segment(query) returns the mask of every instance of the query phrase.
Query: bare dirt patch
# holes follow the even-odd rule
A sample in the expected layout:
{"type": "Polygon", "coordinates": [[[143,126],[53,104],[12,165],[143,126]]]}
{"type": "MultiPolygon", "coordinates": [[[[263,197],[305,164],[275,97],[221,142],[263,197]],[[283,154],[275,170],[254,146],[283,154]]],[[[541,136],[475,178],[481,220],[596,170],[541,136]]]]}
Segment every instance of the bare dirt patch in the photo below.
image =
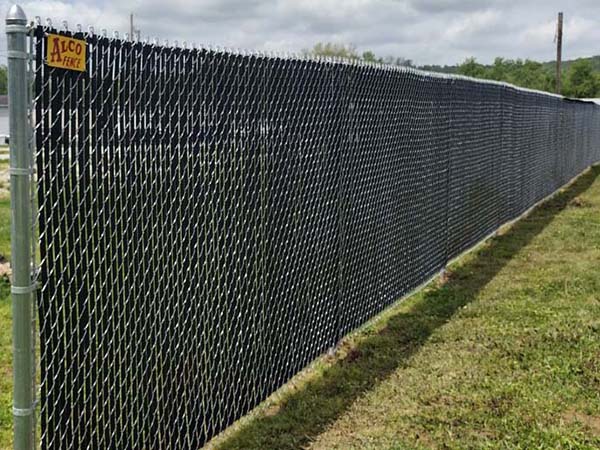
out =
{"type": "Polygon", "coordinates": [[[447,268],[442,271],[437,280],[437,284],[439,288],[440,287],[448,283],[453,279],[454,273],[454,272],[447,268]]]}
{"type": "Polygon", "coordinates": [[[3,196],[8,196],[10,193],[9,189],[10,183],[10,175],[8,167],[7,169],[2,170],[1,168],[0,171],[0,197],[3,196]]]}
{"type": "Polygon", "coordinates": [[[0,254],[0,278],[5,278],[10,279],[12,272],[10,265],[10,263],[6,258],[5,256],[0,254]]]}
{"type": "Polygon", "coordinates": [[[563,415],[564,420],[568,423],[579,423],[583,425],[587,428],[596,436],[600,436],[600,417],[598,416],[589,415],[584,413],[572,410],[567,410],[563,415]]]}
{"type": "Polygon", "coordinates": [[[575,197],[569,202],[569,206],[572,207],[579,208],[583,208],[591,206],[587,201],[578,196],[576,197],[575,197]]]}

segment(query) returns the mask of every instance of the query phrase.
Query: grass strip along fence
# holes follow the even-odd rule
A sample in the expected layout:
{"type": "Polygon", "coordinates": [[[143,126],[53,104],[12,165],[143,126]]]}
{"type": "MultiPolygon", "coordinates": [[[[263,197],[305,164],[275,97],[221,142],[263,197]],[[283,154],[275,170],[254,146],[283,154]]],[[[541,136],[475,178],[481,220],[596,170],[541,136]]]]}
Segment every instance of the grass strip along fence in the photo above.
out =
{"type": "Polygon", "coordinates": [[[451,260],[567,182],[600,158],[600,112],[597,106],[507,85],[378,65],[168,46],[37,26],[31,30],[32,132],[35,159],[40,258],[36,274],[41,350],[41,448],[196,448],[254,407],[327,348],[442,269],[451,260]],[[85,71],[74,71],[47,65],[49,34],[85,40],[85,71]]]}

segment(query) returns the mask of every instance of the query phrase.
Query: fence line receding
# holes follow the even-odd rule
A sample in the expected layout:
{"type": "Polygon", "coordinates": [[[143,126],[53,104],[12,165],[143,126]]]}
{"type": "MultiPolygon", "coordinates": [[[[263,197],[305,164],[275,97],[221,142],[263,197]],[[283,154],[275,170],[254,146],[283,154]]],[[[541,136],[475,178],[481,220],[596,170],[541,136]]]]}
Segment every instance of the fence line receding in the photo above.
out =
{"type": "Polygon", "coordinates": [[[197,448],[255,406],[326,349],[443,268],[447,262],[535,204],[600,159],[600,114],[598,106],[501,84],[388,67],[170,47],[38,26],[31,31],[34,53],[32,98],[40,254],[38,294],[41,350],[41,446],[47,449],[161,448],[166,449],[197,448]],[[85,73],[46,66],[46,33],[57,33],[87,40],[85,73]]]}

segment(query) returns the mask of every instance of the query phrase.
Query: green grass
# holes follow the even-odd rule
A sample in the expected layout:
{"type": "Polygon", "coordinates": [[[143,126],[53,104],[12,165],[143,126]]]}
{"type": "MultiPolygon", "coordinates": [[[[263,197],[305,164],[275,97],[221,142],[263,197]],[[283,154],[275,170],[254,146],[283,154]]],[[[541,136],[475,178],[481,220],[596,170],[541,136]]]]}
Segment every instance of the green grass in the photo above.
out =
{"type": "MultiPolygon", "coordinates": [[[[11,367],[12,355],[12,333],[11,310],[10,283],[7,276],[0,276],[0,449],[11,448],[12,440],[12,371],[11,367]]],[[[0,197],[0,261],[5,261],[10,259],[10,199],[5,195],[0,197]]],[[[2,164],[0,164],[0,171],[2,168],[2,164]]]]}
{"type": "MultiPolygon", "coordinates": [[[[12,357],[12,333],[11,310],[10,283],[6,276],[0,276],[0,449],[11,448],[12,442],[12,371],[11,367],[12,357]]],[[[10,261],[10,200],[7,192],[2,192],[1,188],[6,184],[0,179],[0,262],[10,261]]],[[[9,164],[7,160],[0,160],[0,172],[8,170],[9,164]]],[[[9,148],[0,146],[0,152],[9,148]]]]}
{"type": "Polygon", "coordinates": [[[600,188],[599,167],[578,178],[577,183],[534,210],[532,214],[490,240],[452,266],[449,275],[384,314],[382,318],[344,340],[336,357],[322,359],[209,445],[221,449],[423,449],[428,448],[461,449],[499,448],[504,449],[600,449],[600,188]]]}
{"type": "MultiPolygon", "coordinates": [[[[0,449],[7,449],[12,448],[12,367],[12,331],[10,284],[7,275],[0,275],[0,449]]],[[[8,189],[8,183],[3,177],[0,181],[0,264],[9,261],[11,253],[10,240],[10,201],[8,189]]],[[[0,176],[9,169],[9,160],[0,160],[0,176]]],[[[7,146],[0,146],[0,152],[9,150],[7,146]]]]}

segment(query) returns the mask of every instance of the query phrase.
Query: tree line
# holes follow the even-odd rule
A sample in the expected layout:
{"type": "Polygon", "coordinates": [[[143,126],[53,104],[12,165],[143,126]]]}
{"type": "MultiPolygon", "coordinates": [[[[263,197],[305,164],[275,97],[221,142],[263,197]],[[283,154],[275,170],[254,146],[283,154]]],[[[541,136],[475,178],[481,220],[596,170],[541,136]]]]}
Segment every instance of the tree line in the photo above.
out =
{"type": "Polygon", "coordinates": [[[413,64],[411,60],[400,57],[389,56],[383,57],[378,56],[373,52],[369,50],[360,53],[355,46],[351,44],[347,45],[343,44],[329,43],[323,43],[319,42],[311,49],[303,49],[301,54],[308,56],[338,57],[353,60],[360,60],[372,63],[381,63],[402,66],[408,66],[412,68],[413,64]]]}
{"type": "MultiPolygon", "coordinates": [[[[492,65],[484,65],[479,63],[473,58],[469,58],[457,67],[457,73],[473,77],[508,82],[518,86],[550,92],[556,92],[556,79],[555,72],[550,64],[546,64],[530,60],[511,60],[497,57],[492,65]]],[[[561,94],[569,97],[580,98],[600,98],[600,71],[594,68],[592,61],[586,57],[571,62],[563,72],[561,94]]]]}
{"type": "MultiPolygon", "coordinates": [[[[506,59],[499,57],[495,59],[493,64],[486,65],[480,63],[474,58],[467,58],[463,63],[452,66],[429,65],[415,66],[410,59],[389,56],[381,57],[369,50],[360,52],[352,45],[325,43],[318,43],[311,49],[303,50],[304,55],[336,57],[411,67],[429,71],[460,74],[477,78],[507,82],[522,87],[555,93],[556,78],[553,62],[543,63],[527,59],[506,59]]],[[[600,98],[600,57],[582,58],[564,62],[562,80],[562,94],[569,97],[580,98],[600,98]]]]}

